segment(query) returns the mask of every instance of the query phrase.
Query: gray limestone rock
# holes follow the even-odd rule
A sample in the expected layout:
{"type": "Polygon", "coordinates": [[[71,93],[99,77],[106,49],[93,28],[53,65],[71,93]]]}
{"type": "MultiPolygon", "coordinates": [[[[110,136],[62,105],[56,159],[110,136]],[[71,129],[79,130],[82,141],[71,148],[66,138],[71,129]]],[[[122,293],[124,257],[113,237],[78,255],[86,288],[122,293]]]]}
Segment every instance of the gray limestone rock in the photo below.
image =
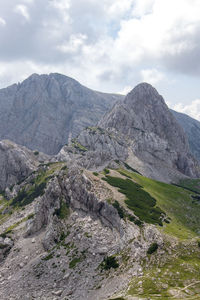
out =
{"type": "Polygon", "coordinates": [[[171,110],[174,116],[177,120],[180,125],[184,130],[186,135],[187,135],[189,143],[191,153],[200,161],[200,122],[192,118],[185,114],[176,112],[176,111],[171,110]]]}
{"type": "MultiPolygon", "coordinates": [[[[0,181],[0,190],[3,190],[12,185],[22,180],[29,175],[36,169],[39,164],[38,158],[35,156],[33,152],[24,147],[15,144],[15,143],[8,141],[0,141],[0,168],[1,172],[0,181]]],[[[48,157],[44,155],[46,159],[48,157]]]]}
{"type": "Polygon", "coordinates": [[[103,117],[98,125],[110,132],[118,132],[127,143],[129,147],[129,156],[128,160],[130,164],[134,164],[144,175],[165,181],[173,180],[177,177],[183,176],[196,177],[200,176],[200,169],[197,161],[191,155],[186,135],[165,103],[164,100],[152,86],[146,83],[142,83],[135,87],[127,96],[123,101],[115,105],[113,109],[103,117]]]}
{"type": "Polygon", "coordinates": [[[56,154],[64,144],[68,143],[68,139],[77,135],[85,127],[91,125],[96,124],[105,112],[122,96],[102,93],[91,90],[83,86],[73,79],[60,74],[40,75],[34,74],[20,84],[15,84],[7,88],[0,90],[0,139],[8,139],[25,146],[33,150],[38,150],[48,154],[56,154]]]}

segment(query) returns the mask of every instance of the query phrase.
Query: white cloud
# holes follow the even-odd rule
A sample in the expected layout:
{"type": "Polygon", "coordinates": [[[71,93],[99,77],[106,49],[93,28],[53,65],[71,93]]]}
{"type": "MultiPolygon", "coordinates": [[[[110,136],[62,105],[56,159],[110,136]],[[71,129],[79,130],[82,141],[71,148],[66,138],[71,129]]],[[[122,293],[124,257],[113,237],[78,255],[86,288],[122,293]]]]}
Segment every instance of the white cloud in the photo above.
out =
{"type": "Polygon", "coordinates": [[[0,27],[1,25],[4,26],[6,25],[6,21],[2,18],[0,16],[0,27]]]}
{"type": "Polygon", "coordinates": [[[175,105],[174,105],[173,109],[182,113],[183,113],[187,114],[196,119],[200,121],[200,99],[196,99],[191,102],[191,104],[185,105],[181,104],[183,103],[179,103],[175,105]]]}
{"type": "Polygon", "coordinates": [[[122,95],[126,95],[134,88],[131,86],[125,86],[122,90],[118,92],[118,93],[122,95]]]}
{"type": "Polygon", "coordinates": [[[84,45],[85,41],[87,38],[87,36],[82,34],[77,34],[79,35],[71,35],[68,41],[56,47],[62,52],[65,53],[74,53],[80,50],[80,48],[84,45]]]}
{"type": "Polygon", "coordinates": [[[15,12],[21,14],[27,21],[30,20],[30,16],[28,10],[28,8],[24,5],[20,4],[15,7],[15,12]]]}
{"type": "Polygon", "coordinates": [[[159,70],[153,69],[144,69],[146,70],[142,70],[141,73],[142,81],[147,82],[153,85],[154,85],[163,80],[165,77],[163,73],[158,71],[159,70]]]}
{"type": "MultiPolygon", "coordinates": [[[[47,70],[61,71],[70,76],[74,75],[80,81],[95,89],[107,91],[122,91],[127,86],[133,87],[140,80],[144,80],[153,84],[164,84],[169,72],[176,78],[176,74],[196,75],[200,74],[200,46],[199,42],[200,36],[200,0],[114,0],[44,0],[40,1],[32,0],[20,0],[13,11],[13,0],[0,1],[1,18],[6,20],[6,26],[0,26],[0,44],[0,63],[6,66],[8,61],[12,62],[13,70],[18,68],[23,60],[29,69],[23,74],[31,73],[33,69],[27,61],[31,62],[43,73],[47,70]],[[19,15],[24,17],[19,19],[19,15]]],[[[170,84],[171,78],[167,83],[167,88],[170,84]]],[[[3,24],[0,18],[0,25],[3,24]]]]}

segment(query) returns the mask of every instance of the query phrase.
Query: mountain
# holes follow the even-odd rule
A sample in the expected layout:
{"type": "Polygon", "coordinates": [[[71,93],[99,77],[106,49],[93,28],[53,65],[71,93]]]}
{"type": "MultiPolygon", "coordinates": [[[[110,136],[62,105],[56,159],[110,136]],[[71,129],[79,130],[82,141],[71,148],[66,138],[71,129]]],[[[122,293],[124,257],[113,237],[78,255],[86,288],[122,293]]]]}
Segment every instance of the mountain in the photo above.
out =
{"type": "Polygon", "coordinates": [[[184,130],[188,138],[190,149],[192,154],[200,161],[200,122],[192,118],[185,114],[181,113],[171,110],[173,114],[177,120],[184,130]]]}
{"type": "Polygon", "coordinates": [[[198,299],[199,295],[200,253],[199,249],[200,219],[200,179],[191,177],[199,177],[199,164],[190,153],[186,134],[166,105],[163,99],[151,85],[143,83],[134,88],[125,98],[120,100],[99,122],[96,127],[90,126],[81,131],[77,138],[70,139],[69,144],[64,146],[57,155],[49,156],[38,151],[32,151],[7,140],[0,141],[0,166],[1,170],[0,191],[0,299],[25,299],[112,300],[153,299],[184,299],[188,298],[198,299]],[[175,183],[168,184],[161,181],[175,183]]]}
{"type": "Polygon", "coordinates": [[[69,138],[76,136],[84,127],[96,124],[101,117],[121,96],[119,95],[106,94],[90,90],[69,77],[60,74],[40,75],[34,74],[20,84],[15,84],[7,88],[0,90],[0,139],[8,139],[34,150],[41,151],[48,154],[56,154],[63,145],[67,143],[69,138]]]}
{"type": "Polygon", "coordinates": [[[92,169],[106,167],[106,165],[111,166],[111,160],[115,168],[117,160],[125,162],[142,174],[148,177],[167,182],[175,182],[180,178],[185,176],[192,177],[200,177],[200,168],[198,163],[191,154],[186,136],[182,128],[168,108],[163,99],[153,87],[145,82],[137,86],[122,100],[115,105],[100,121],[97,127],[90,127],[84,130],[70,145],[63,148],[60,152],[57,158],[60,160],[74,161],[75,158],[83,167],[92,169]]]}
{"type": "MultiPolygon", "coordinates": [[[[54,73],[49,75],[40,75],[34,74],[21,83],[0,90],[0,140],[4,139],[8,139],[18,144],[28,147],[29,149],[36,150],[53,155],[58,153],[63,145],[67,144],[70,140],[78,135],[86,127],[91,126],[95,126],[105,113],[107,113],[115,103],[123,101],[124,96],[120,95],[103,93],[91,90],[83,86],[75,80],[63,75],[54,73]]],[[[200,133],[200,127],[199,122],[183,114],[172,111],[179,124],[183,127],[189,141],[190,150],[195,157],[200,160],[200,147],[199,143],[200,133]]]]}

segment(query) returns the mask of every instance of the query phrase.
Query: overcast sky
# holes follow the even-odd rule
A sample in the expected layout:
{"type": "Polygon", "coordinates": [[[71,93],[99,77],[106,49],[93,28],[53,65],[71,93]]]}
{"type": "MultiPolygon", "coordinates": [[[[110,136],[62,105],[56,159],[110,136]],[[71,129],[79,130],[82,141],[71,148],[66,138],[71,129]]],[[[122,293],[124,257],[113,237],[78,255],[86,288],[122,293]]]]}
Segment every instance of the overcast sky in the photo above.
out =
{"type": "Polygon", "coordinates": [[[200,84],[199,80],[200,72],[200,0],[0,0],[0,87],[5,87],[13,83],[21,81],[33,73],[42,73],[59,72],[74,78],[83,84],[93,89],[107,92],[126,93],[138,83],[144,81],[148,82],[155,86],[172,108],[187,113],[200,120],[200,84]]]}

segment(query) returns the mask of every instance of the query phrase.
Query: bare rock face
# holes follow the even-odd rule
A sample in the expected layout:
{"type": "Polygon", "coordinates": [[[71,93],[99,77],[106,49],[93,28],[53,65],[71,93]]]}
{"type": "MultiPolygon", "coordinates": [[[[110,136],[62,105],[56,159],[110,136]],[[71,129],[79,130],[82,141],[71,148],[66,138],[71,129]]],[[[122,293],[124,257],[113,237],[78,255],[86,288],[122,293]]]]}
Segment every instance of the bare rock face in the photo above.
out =
{"type": "Polygon", "coordinates": [[[34,218],[27,221],[27,225],[25,236],[27,237],[35,233],[39,232],[42,228],[46,227],[46,233],[43,241],[43,245],[46,250],[49,250],[59,239],[62,229],[61,223],[57,215],[58,211],[60,210],[63,203],[68,207],[74,211],[78,211],[85,215],[90,215],[96,219],[100,219],[103,224],[111,229],[115,228],[120,234],[123,234],[123,230],[120,219],[116,209],[111,205],[106,202],[100,201],[91,190],[92,185],[88,178],[83,174],[81,174],[80,169],[76,167],[72,167],[69,171],[67,176],[62,172],[56,177],[49,182],[44,195],[40,197],[35,209],[35,213],[34,218]]]}
{"type": "Polygon", "coordinates": [[[112,136],[109,132],[98,127],[89,127],[81,132],[81,133],[74,142],[69,146],[64,146],[60,152],[56,157],[59,160],[65,160],[69,162],[76,160],[78,164],[85,168],[90,169],[95,169],[102,168],[107,166],[114,160],[118,160],[125,161],[128,156],[127,146],[123,139],[118,135],[112,133],[112,136]]]}
{"type": "MultiPolygon", "coordinates": [[[[0,189],[3,190],[8,187],[22,180],[33,172],[37,167],[39,163],[38,158],[40,156],[39,153],[36,155],[31,151],[24,147],[15,144],[9,141],[0,141],[0,168],[1,172],[0,181],[0,189]]],[[[47,158],[47,156],[42,154],[43,159],[47,158]]]]}
{"type": "Polygon", "coordinates": [[[13,247],[14,243],[10,238],[6,237],[5,238],[1,237],[0,238],[0,262],[2,262],[8,254],[11,248],[13,247]]]}
{"type": "Polygon", "coordinates": [[[130,151],[128,160],[131,164],[135,164],[144,175],[165,181],[170,181],[170,179],[177,177],[181,174],[192,177],[198,177],[200,173],[199,165],[189,152],[189,145],[185,133],[169,110],[163,99],[153,87],[146,83],[142,83],[134,88],[121,103],[116,104],[112,110],[100,121],[99,125],[111,132],[118,132],[128,143],[130,151]]]}
{"type": "Polygon", "coordinates": [[[20,84],[16,84],[4,89],[0,89],[0,139],[8,139],[35,151],[35,149],[48,154],[54,154],[58,153],[62,146],[66,144],[70,138],[76,136],[83,129],[87,126],[96,124],[102,116],[121,96],[119,95],[105,94],[93,91],[83,86],[73,79],[60,74],[40,75],[34,74],[20,84]]]}
{"type": "Polygon", "coordinates": [[[185,114],[176,112],[176,111],[171,110],[174,116],[177,120],[180,125],[184,130],[188,138],[190,149],[190,150],[194,157],[200,161],[200,122],[192,118],[185,114]]]}

